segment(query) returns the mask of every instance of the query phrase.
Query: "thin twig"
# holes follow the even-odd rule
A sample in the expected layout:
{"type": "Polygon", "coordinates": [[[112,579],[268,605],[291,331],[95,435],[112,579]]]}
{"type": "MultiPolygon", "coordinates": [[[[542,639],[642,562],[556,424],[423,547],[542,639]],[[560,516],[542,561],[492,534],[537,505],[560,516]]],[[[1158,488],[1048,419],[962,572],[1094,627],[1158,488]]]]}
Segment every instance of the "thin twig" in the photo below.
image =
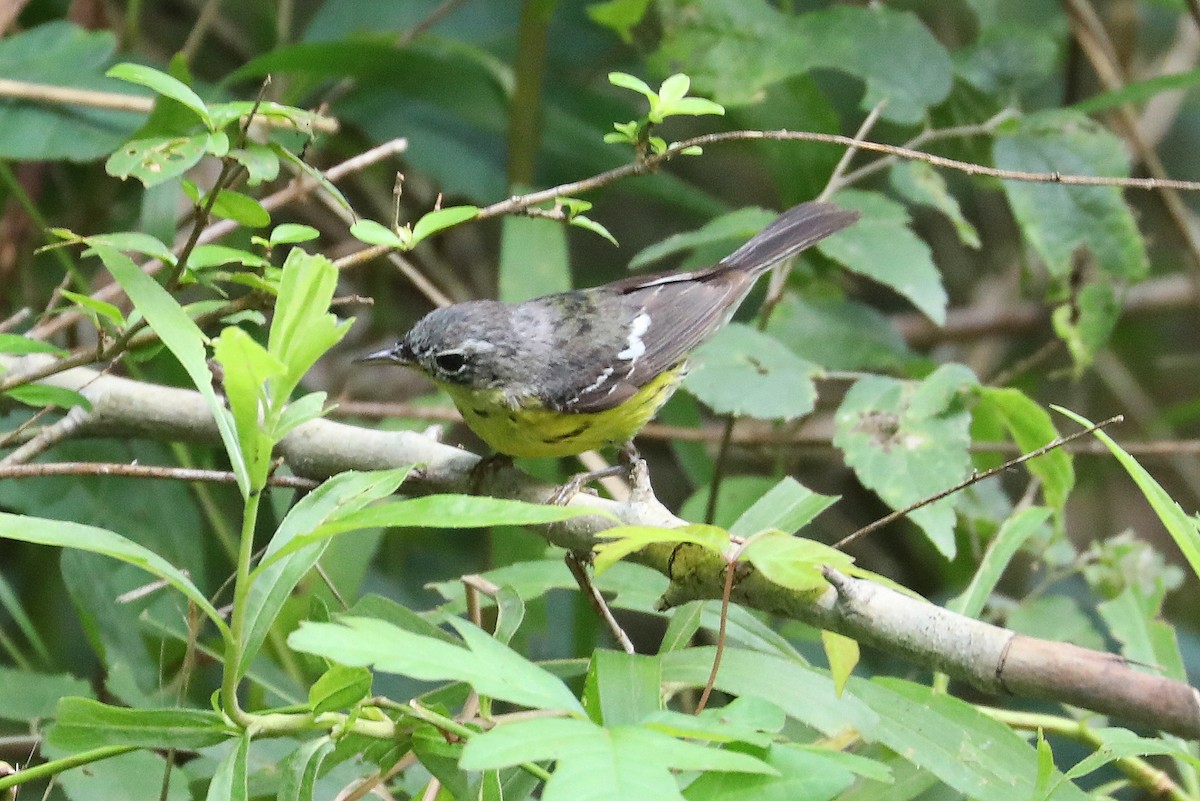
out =
{"type": "MultiPolygon", "coordinates": [[[[218,483],[236,483],[236,476],[233,472],[215,470],[120,463],[74,462],[57,462],[51,463],[0,465],[0,480],[57,476],[113,476],[182,481],[200,481],[218,483]]],[[[267,479],[270,486],[304,490],[310,490],[319,486],[320,482],[297,476],[272,476],[267,479]]]]}
{"type": "Polygon", "coordinates": [[[622,629],[616,620],[603,597],[590,578],[586,566],[574,552],[568,551],[563,559],[571,572],[582,592],[609,629],[618,643],[627,654],[633,654],[637,652],[628,636],[622,629]]]}
{"type": "Polygon", "coordinates": [[[1041,447],[981,473],[976,471],[967,479],[943,491],[883,517],[843,538],[834,544],[834,548],[841,549],[862,537],[918,509],[929,505],[963,489],[1051,451],[1102,428],[1123,421],[1123,415],[1116,415],[1103,421],[1066,436],[1058,438],[1041,447]]]}

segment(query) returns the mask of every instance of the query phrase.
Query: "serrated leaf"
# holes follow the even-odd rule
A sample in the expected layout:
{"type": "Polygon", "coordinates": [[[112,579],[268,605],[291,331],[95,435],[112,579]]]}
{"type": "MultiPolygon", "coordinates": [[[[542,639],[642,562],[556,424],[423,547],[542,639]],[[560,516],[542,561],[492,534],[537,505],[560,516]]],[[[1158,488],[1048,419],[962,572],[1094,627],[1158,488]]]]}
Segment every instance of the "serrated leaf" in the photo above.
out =
{"type": "MultiPolygon", "coordinates": [[[[863,484],[874,491],[895,510],[935,495],[960,481],[971,469],[968,451],[970,415],[959,395],[974,388],[974,379],[961,368],[948,364],[920,383],[904,382],[881,376],[862,378],[848,391],[836,415],[835,446],[842,450],[848,463],[863,484]]],[[[914,511],[909,516],[948,559],[955,554],[953,498],[946,497],[914,511]]]]}
{"type": "Polygon", "coordinates": [[[890,180],[893,187],[910,201],[931,207],[941,212],[952,222],[961,242],[977,251],[982,245],[976,229],[964,216],[957,200],[949,191],[943,176],[925,161],[903,160],[893,165],[890,171],[890,180]]]}
{"type": "Polygon", "coordinates": [[[878,194],[857,190],[846,190],[835,195],[839,204],[862,212],[862,217],[857,224],[822,241],[817,247],[823,253],[853,271],[889,287],[908,300],[928,318],[939,325],[944,324],[948,299],[938,269],[933,263],[930,248],[910,230],[908,214],[901,205],[878,194]]]}
{"type": "MultiPolygon", "coordinates": [[[[1121,189],[1115,186],[1067,186],[1058,184],[1007,181],[1002,184],[1023,235],[1044,262],[1059,286],[1067,284],[1077,249],[1086,249],[1104,272],[1113,277],[1136,280],[1144,277],[1148,269],[1145,245],[1121,189]]],[[[995,140],[994,155],[997,168],[1037,172],[1125,177],[1129,172],[1128,154],[1120,139],[1095,121],[1070,111],[1042,112],[1005,125],[995,140]]]]}
{"type": "Polygon", "coordinates": [[[683,801],[672,770],[717,770],[756,774],[776,774],[775,770],[752,756],[682,741],[643,727],[623,726],[603,728],[584,720],[542,719],[506,724],[471,738],[463,749],[460,767],[466,770],[496,769],[528,762],[555,760],[555,769],[542,794],[543,801],[561,801],[578,798],[578,787],[586,785],[594,798],[617,799],[660,799],[664,801],[683,801]]]}
{"type": "Polygon", "coordinates": [[[807,414],[815,406],[816,392],[812,377],[817,370],[815,366],[795,355],[781,343],[749,326],[735,323],[725,327],[711,340],[698,348],[689,360],[691,366],[683,386],[716,413],[756,417],[762,419],[791,419],[807,414]]]}

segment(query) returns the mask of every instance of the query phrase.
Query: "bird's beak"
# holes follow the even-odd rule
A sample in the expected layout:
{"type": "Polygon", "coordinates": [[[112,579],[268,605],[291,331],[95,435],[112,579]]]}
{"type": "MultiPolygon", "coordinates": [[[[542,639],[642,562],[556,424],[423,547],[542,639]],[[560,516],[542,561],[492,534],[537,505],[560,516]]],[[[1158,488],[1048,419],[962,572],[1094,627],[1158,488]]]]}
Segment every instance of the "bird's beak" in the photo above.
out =
{"type": "Polygon", "coordinates": [[[387,363],[405,365],[413,364],[413,354],[406,342],[400,342],[394,346],[373,352],[355,359],[355,363],[387,363]]]}

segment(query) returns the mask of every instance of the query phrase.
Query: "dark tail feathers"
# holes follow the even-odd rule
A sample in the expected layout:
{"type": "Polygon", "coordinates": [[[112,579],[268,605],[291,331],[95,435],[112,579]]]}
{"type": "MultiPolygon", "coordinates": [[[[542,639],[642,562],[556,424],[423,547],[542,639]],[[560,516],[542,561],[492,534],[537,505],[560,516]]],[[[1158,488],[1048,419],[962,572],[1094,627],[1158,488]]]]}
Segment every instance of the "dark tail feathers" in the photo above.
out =
{"type": "Polygon", "coordinates": [[[861,216],[859,212],[845,209],[825,201],[810,201],[798,205],[784,212],[740,248],[722,260],[718,268],[730,268],[758,273],[856,222],[861,216]]]}

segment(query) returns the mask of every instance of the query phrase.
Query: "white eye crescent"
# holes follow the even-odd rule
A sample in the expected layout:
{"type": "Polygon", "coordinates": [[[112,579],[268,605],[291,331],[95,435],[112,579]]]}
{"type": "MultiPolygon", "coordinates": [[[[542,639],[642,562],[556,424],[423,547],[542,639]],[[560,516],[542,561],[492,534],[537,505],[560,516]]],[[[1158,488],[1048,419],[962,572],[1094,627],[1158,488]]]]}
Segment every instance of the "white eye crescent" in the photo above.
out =
{"type": "Polygon", "coordinates": [[[448,350],[437,353],[434,358],[434,361],[439,370],[451,375],[459,373],[466,367],[467,361],[467,354],[462,350],[448,350]]]}

